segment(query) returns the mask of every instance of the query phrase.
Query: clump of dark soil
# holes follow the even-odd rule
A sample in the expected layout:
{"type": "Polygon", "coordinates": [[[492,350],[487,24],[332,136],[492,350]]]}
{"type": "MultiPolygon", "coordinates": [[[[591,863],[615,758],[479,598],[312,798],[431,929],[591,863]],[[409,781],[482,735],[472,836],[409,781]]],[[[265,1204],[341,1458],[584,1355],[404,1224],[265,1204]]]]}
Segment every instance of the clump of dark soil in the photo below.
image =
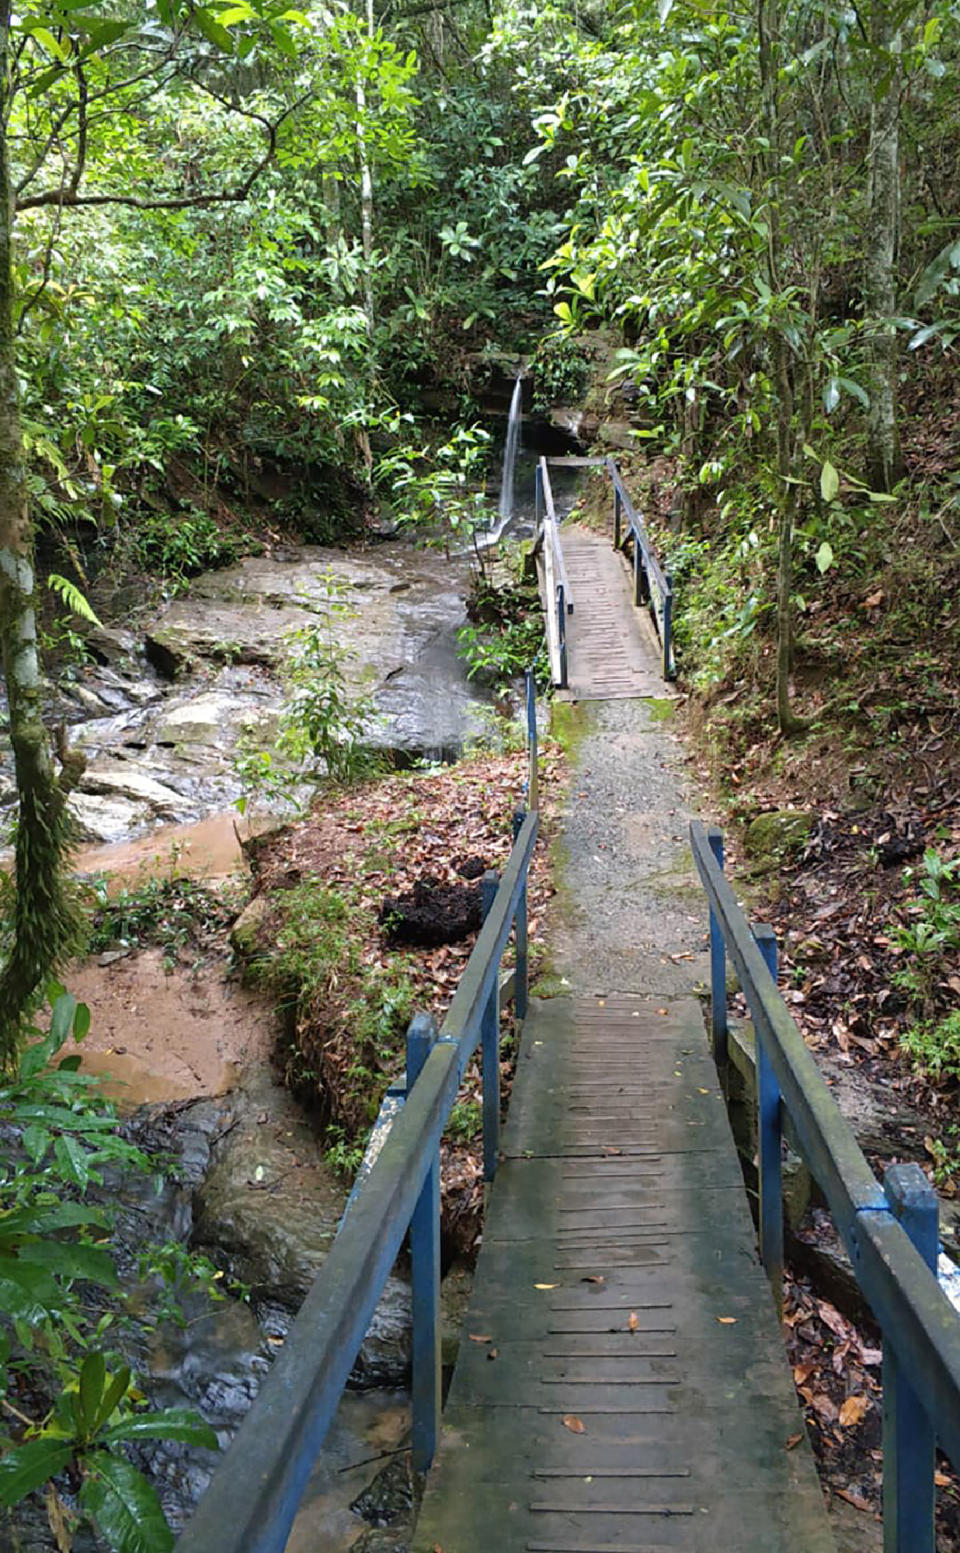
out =
{"type": "Polygon", "coordinates": [[[384,899],[377,919],[384,932],[385,941],[391,945],[404,944],[432,947],[457,942],[478,931],[482,920],[482,905],[479,887],[459,884],[444,885],[430,875],[416,881],[411,891],[384,899]]]}

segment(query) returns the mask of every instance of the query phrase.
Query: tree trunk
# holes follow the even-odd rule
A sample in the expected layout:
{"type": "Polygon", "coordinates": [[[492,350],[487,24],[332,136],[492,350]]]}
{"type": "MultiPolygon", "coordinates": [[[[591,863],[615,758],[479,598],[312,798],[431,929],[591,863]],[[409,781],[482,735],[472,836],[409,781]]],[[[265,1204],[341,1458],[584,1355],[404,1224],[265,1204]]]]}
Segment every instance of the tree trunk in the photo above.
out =
{"type": "Polygon", "coordinates": [[[901,84],[901,34],[891,19],[888,6],[877,0],[872,9],[872,53],[875,77],[890,76],[882,96],[872,100],[868,160],[869,173],[865,273],[865,297],[871,365],[868,421],[867,480],[875,490],[889,492],[904,473],[897,420],[898,339],[893,320],[896,314],[896,264],[898,251],[900,206],[899,131],[901,84]]]}
{"type": "MultiPolygon", "coordinates": [[[[793,477],[795,449],[795,413],[794,375],[791,347],[782,325],[774,324],[769,344],[776,401],[776,458],[778,541],[776,696],[778,727],[786,737],[803,731],[807,725],[792,712],[789,681],[792,664],[793,619],[792,592],[793,531],[796,505],[796,487],[793,477]]],[[[758,0],[757,10],[759,63],[764,127],[768,145],[764,158],[767,229],[767,278],[772,293],[781,290],[781,218],[780,157],[781,125],[774,43],[779,35],[778,0],[758,0]]]]}
{"type": "Polygon", "coordinates": [[[9,40],[10,0],[0,0],[0,632],[19,805],[16,839],[15,941],[0,977],[0,1063],[8,1064],[15,1053],[20,1015],[33,993],[75,935],[76,917],[63,883],[69,826],[64,797],[54,771],[51,741],[41,719],[41,678],[37,642],[32,528],[28,511],[25,461],[20,422],[13,314],[12,209],[6,130],[9,102],[9,40]]]}
{"type": "MultiPolygon", "coordinates": [[[[366,133],[366,118],[367,108],[365,79],[362,72],[358,75],[356,89],[357,121],[357,149],[360,178],[361,230],[364,263],[363,278],[364,307],[368,331],[372,336],[375,326],[375,304],[373,275],[374,259],[374,221],[373,178],[366,133]]],[[[373,0],[367,0],[366,19],[368,40],[373,40],[375,29],[373,0]]]]}

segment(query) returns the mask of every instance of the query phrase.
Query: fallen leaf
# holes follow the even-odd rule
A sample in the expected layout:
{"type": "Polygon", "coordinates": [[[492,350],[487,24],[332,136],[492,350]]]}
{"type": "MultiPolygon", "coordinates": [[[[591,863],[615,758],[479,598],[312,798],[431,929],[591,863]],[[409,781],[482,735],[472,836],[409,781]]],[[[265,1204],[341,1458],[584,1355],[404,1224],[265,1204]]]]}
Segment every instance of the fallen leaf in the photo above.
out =
{"type": "Polygon", "coordinates": [[[864,601],[866,608],[877,608],[883,600],[884,596],[883,590],[881,589],[870,595],[864,601]]]}
{"type": "Polygon", "coordinates": [[[638,1317],[636,1312],[630,1312],[628,1319],[627,1326],[628,1330],[633,1333],[637,1331],[639,1324],[638,1317]]]}
{"type": "Polygon", "coordinates": [[[603,1146],[603,1153],[607,1155],[622,1155],[622,1149],[614,1146],[603,1146]]]}
{"type": "Polygon", "coordinates": [[[862,1511],[869,1512],[872,1508],[869,1502],[859,1495],[852,1491],[841,1489],[835,1489],[836,1494],[857,1509],[862,1511]]]}
{"type": "Polygon", "coordinates": [[[586,1427],[581,1419],[575,1415],[571,1414],[567,1414],[562,1417],[562,1424],[571,1432],[578,1434],[586,1433],[586,1427]]]}
{"type": "Polygon", "coordinates": [[[558,1284],[552,1283],[535,1283],[534,1288],[538,1290],[550,1290],[556,1288],[558,1284]]]}
{"type": "Polygon", "coordinates": [[[708,1088],[698,1087],[698,1092],[703,1095],[709,1095],[710,1091],[708,1088]]]}
{"type": "Polygon", "coordinates": [[[668,1016],[668,1008],[658,1008],[656,1011],[657,1014],[661,1016],[668,1016]]]}
{"type": "Polygon", "coordinates": [[[730,1316],[717,1316],[716,1319],[719,1324],[727,1325],[730,1324],[736,1324],[738,1318],[730,1316]]]}
{"type": "Polygon", "coordinates": [[[492,1337],[488,1335],[472,1333],[468,1335],[469,1340],[476,1343],[487,1344],[492,1343],[492,1337]]]}
{"type": "Polygon", "coordinates": [[[595,1275],[586,1275],[579,1280],[581,1281],[594,1284],[602,1285],[605,1283],[605,1279],[604,1275],[595,1275]]]}
{"type": "Polygon", "coordinates": [[[934,1482],[937,1487],[947,1487],[951,1485],[952,1480],[949,1474],[937,1470],[934,1474],[934,1482]]]}
{"type": "Polygon", "coordinates": [[[788,1437],[785,1443],[785,1449],[788,1451],[793,1450],[801,1441],[803,1437],[802,1432],[798,1432],[788,1437]]]}
{"type": "Polygon", "coordinates": [[[860,1423],[870,1407],[870,1399],[862,1394],[856,1393],[847,1397],[841,1406],[839,1414],[839,1423],[844,1427],[850,1427],[860,1423]]]}
{"type": "Polygon", "coordinates": [[[493,1347],[488,1352],[486,1356],[488,1361],[496,1360],[499,1356],[497,1348],[493,1347]]]}

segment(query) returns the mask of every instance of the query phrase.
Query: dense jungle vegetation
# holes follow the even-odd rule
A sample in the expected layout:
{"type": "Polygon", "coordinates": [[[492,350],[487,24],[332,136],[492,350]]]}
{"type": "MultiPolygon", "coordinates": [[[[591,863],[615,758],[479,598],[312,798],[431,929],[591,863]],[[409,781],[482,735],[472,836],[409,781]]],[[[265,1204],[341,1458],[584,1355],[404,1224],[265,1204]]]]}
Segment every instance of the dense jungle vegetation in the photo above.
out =
{"type": "MultiPolygon", "coordinates": [[[[83,1289],[113,1282],[101,1209],[83,1205],[88,1184],[134,1157],[104,1138],[68,1065],[49,1076],[43,1066],[85,1015],[61,998],[44,1036],[30,1025],[36,994],[73,942],[77,923],[64,869],[73,760],[45,728],[42,657],[83,653],[83,623],[112,578],[134,569],[176,583],[281,533],[329,543],[359,538],[373,518],[470,528],[485,513],[481,481],[491,439],[477,408],[489,367],[524,357],[541,405],[578,399],[591,375],[598,336],[636,437],[632,463],[678,583],[682,670],[735,803],[762,770],[819,790],[853,770],[878,798],[924,760],[930,794],[956,751],[960,471],[953,355],[960,324],[959,6],[878,0],[720,7],[707,0],[575,4],[474,0],[288,6],[284,1],[32,0],[16,11],[0,0],[0,623],[19,804],[16,885],[0,985],[1,1126],[23,1146],[7,1173],[0,1229],[0,1303],[10,1326],[12,1365],[39,1352],[62,1394],[42,1423],[5,1405],[17,1444],[0,1471],[0,1502],[10,1504],[66,1467],[81,1486],[80,1508],[116,1547],[170,1546],[169,1534],[120,1448],[150,1430],[201,1438],[190,1419],[143,1416],[129,1371],[114,1359],[83,1289]]],[[[929,953],[955,950],[954,862],[933,850],[919,887],[942,912],[914,955],[918,1029],[930,1039],[946,1017],[929,953]]]]}

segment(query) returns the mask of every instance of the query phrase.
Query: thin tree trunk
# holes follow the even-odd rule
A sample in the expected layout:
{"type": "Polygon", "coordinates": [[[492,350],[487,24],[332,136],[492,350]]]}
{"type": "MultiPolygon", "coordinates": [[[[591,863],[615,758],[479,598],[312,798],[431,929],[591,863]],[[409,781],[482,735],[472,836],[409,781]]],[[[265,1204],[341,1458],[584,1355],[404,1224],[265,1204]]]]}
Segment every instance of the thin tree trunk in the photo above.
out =
{"type": "Polygon", "coordinates": [[[898,341],[894,320],[897,305],[896,276],[900,213],[899,132],[901,83],[901,34],[890,18],[888,7],[877,0],[872,9],[872,49],[876,74],[890,74],[883,96],[872,101],[868,161],[869,173],[865,271],[865,295],[871,362],[867,460],[867,478],[873,489],[889,492],[904,473],[898,427],[898,341]]]}
{"type": "MultiPolygon", "coordinates": [[[[374,207],[373,178],[366,133],[366,114],[367,108],[365,79],[362,73],[357,77],[356,94],[357,116],[357,148],[360,177],[361,228],[364,263],[363,282],[364,306],[368,330],[372,336],[375,325],[375,304],[373,275],[374,253],[374,207]]],[[[367,0],[366,18],[368,39],[372,41],[375,29],[373,0],[367,0]]]]}
{"type": "MultiPolygon", "coordinates": [[[[776,691],[777,720],[780,731],[786,736],[802,732],[807,725],[792,713],[789,683],[792,664],[793,626],[792,586],[793,532],[796,504],[796,488],[793,478],[795,446],[793,367],[790,345],[782,328],[775,325],[770,344],[776,400],[776,446],[778,545],[776,691]]],[[[759,61],[764,128],[768,143],[764,163],[768,239],[767,258],[768,283],[775,294],[781,287],[781,264],[780,113],[774,43],[779,34],[778,0],[758,0],[757,12],[759,61]]]]}
{"type": "Polygon", "coordinates": [[[0,1063],[8,1064],[15,1053],[20,1013],[75,934],[76,919],[63,883],[69,828],[63,792],[55,776],[50,738],[41,718],[41,678],[37,642],[32,528],[28,510],[26,475],[20,419],[13,316],[12,207],[5,127],[8,113],[10,0],[0,0],[0,635],[19,803],[16,840],[15,936],[10,956],[0,975],[0,1063]]]}

